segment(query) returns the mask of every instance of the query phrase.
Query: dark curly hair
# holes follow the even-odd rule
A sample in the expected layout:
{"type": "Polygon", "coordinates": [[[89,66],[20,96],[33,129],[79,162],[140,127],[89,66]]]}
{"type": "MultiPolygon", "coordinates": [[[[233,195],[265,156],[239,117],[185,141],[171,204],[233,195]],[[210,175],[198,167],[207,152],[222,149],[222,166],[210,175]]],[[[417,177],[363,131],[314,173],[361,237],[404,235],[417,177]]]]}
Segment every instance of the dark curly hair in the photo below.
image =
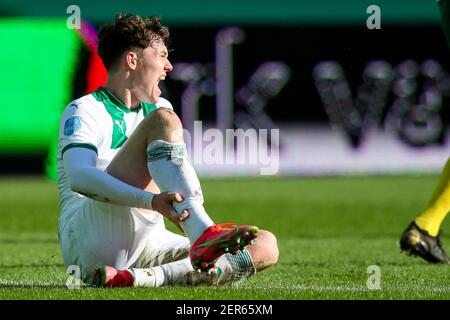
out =
{"type": "Polygon", "coordinates": [[[150,46],[152,42],[161,41],[168,47],[170,40],[170,36],[168,28],[162,25],[159,17],[153,17],[143,18],[137,15],[119,13],[116,15],[115,22],[104,25],[100,28],[98,36],[98,53],[102,60],[105,66],[109,70],[116,63],[121,55],[127,50],[135,48],[140,48],[144,49],[150,46]]]}

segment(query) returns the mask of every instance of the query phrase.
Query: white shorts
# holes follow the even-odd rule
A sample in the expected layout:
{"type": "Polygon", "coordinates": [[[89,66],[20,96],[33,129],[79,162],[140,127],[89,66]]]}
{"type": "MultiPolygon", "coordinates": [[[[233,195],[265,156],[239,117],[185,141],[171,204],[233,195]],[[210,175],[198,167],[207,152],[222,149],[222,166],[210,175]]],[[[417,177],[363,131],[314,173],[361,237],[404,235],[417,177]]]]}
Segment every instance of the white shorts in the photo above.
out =
{"type": "Polygon", "coordinates": [[[144,268],[174,261],[187,257],[190,245],[188,238],[173,233],[165,229],[163,216],[154,211],[144,213],[138,209],[96,201],[88,198],[80,198],[77,203],[64,210],[59,219],[59,235],[65,266],[74,265],[79,266],[83,278],[93,270],[98,264],[109,265],[119,269],[126,269],[132,267],[144,268]]]}

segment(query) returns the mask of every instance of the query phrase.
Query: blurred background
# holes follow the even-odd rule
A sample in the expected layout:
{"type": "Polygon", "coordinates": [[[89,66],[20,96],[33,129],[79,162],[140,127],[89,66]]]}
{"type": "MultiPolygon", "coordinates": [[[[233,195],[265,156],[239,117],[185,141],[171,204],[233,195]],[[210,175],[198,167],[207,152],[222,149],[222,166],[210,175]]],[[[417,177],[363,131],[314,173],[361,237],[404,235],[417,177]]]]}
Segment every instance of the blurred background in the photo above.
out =
{"type": "MultiPolygon", "coordinates": [[[[376,1],[354,0],[339,1],[283,0],[263,2],[257,1],[197,1],[169,0],[160,2],[139,0],[51,1],[0,0],[0,71],[0,172],[44,174],[55,178],[57,131],[59,116],[68,102],[94,90],[105,82],[106,72],[96,52],[96,33],[101,24],[113,21],[115,14],[119,12],[161,16],[172,32],[171,61],[175,68],[163,85],[163,96],[171,101],[187,129],[193,131],[195,120],[203,120],[203,128],[279,129],[279,141],[267,141],[279,147],[279,175],[395,174],[402,173],[434,173],[440,170],[448,156],[449,96],[450,92],[449,53],[440,23],[440,15],[435,1],[421,0],[380,0],[376,1]],[[371,4],[379,5],[381,29],[368,29],[367,22],[371,14],[366,11],[371,4]]],[[[197,165],[200,175],[258,175],[251,165],[197,165]]]]}

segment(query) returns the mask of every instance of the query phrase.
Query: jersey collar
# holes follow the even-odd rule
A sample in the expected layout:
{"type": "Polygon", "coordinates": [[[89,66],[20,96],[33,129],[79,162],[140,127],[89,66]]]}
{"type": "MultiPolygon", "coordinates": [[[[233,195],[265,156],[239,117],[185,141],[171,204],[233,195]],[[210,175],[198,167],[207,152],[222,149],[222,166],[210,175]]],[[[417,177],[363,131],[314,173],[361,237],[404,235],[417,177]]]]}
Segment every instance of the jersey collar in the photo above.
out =
{"type": "Polygon", "coordinates": [[[137,113],[141,110],[143,106],[143,102],[140,102],[138,107],[135,108],[131,110],[120,100],[115,96],[107,89],[103,87],[98,87],[97,92],[101,94],[103,99],[108,100],[117,107],[121,110],[126,113],[134,112],[137,113]]]}

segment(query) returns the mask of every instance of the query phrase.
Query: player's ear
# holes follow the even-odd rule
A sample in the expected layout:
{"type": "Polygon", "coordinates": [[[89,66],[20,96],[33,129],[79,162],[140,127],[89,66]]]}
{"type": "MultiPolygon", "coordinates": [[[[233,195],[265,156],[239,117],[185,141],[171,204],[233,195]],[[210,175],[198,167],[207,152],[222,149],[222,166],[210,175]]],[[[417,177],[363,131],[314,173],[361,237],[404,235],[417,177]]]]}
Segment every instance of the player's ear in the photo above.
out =
{"type": "Polygon", "coordinates": [[[132,51],[127,51],[125,57],[127,67],[131,69],[131,70],[135,70],[137,66],[137,60],[138,56],[136,52],[132,51]]]}

